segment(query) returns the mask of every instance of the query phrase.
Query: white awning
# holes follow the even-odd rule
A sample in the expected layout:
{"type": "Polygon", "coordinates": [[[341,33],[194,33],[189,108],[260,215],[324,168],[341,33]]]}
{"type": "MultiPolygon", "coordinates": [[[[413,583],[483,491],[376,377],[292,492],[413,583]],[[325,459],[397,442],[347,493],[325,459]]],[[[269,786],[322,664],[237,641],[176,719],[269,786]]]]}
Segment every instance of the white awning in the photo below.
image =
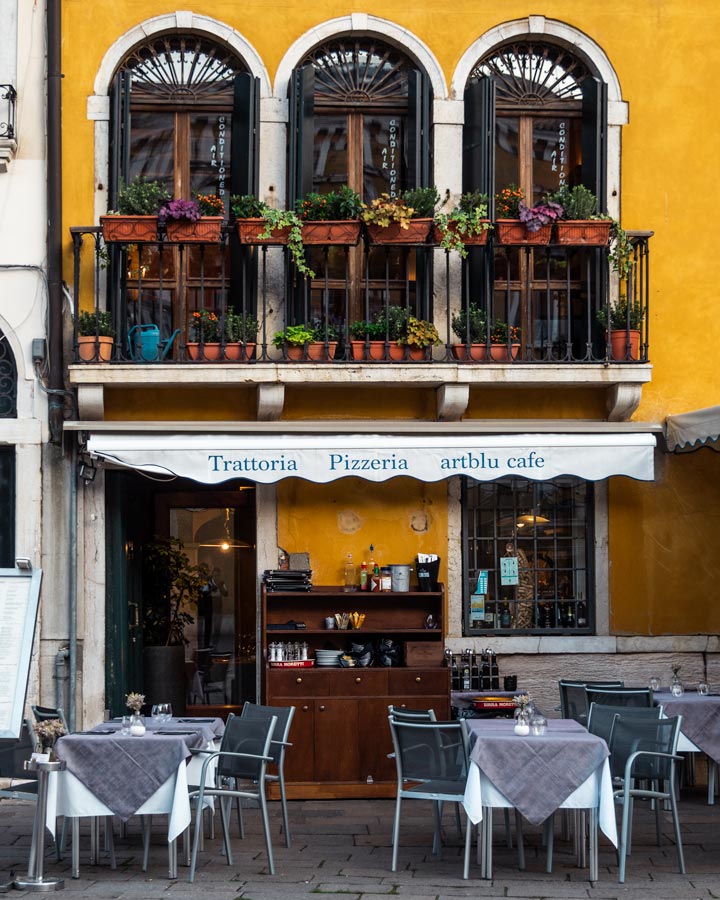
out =
{"type": "Polygon", "coordinates": [[[436,482],[454,475],[465,475],[482,482],[513,475],[535,480],[548,480],[561,475],[574,475],[592,482],[620,474],[639,480],[653,481],[653,453],[656,441],[652,434],[516,434],[506,435],[318,434],[146,434],[90,433],[86,449],[89,454],[113,464],[156,475],[174,475],[209,484],[219,484],[236,477],[269,484],[291,477],[325,484],[344,477],[357,477],[378,483],[403,475],[427,482],[436,482]]]}
{"type": "Polygon", "coordinates": [[[699,449],[704,445],[720,452],[720,406],[714,406],[682,414],[667,416],[665,424],[665,434],[668,450],[676,452],[688,452],[699,449]]]}

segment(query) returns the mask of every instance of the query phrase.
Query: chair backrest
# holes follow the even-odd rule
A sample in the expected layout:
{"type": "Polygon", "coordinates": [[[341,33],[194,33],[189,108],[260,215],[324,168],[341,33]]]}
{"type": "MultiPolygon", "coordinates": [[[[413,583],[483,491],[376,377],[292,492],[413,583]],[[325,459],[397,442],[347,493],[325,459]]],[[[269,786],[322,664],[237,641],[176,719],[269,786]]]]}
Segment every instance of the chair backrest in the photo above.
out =
{"type": "Polygon", "coordinates": [[[466,722],[462,719],[450,722],[404,722],[388,716],[394,747],[399,786],[405,781],[428,781],[439,779],[460,783],[466,781],[468,770],[469,746],[466,722]]]}
{"type": "Polygon", "coordinates": [[[24,762],[30,758],[31,754],[37,750],[37,743],[32,726],[28,721],[24,719],[22,725],[19,739],[0,739],[0,777],[12,779],[20,778],[27,781],[37,779],[36,773],[24,771],[24,762]]]}
{"type": "Polygon", "coordinates": [[[397,721],[414,722],[437,722],[436,714],[433,709],[422,710],[418,709],[409,709],[405,707],[396,707],[393,705],[388,705],[389,714],[397,721]]]}
{"type": "Polygon", "coordinates": [[[279,763],[285,751],[283,744],[287,741],[295,710],[294,706],[284,707],[264,706],[246,701],[241,712],[241,718],[252,719],[260,721],[266,721],[273,717],[277,719],[269,754],[275,764],[279,763]]]}
{"type": "Polygon", "coordinates": [[[275,716],[265,719],[237,716],[231,713],[228,717],[220,748],[220,752],[250,754],[250,757],[242,757],[220,756],[218,763],[218,775],[259,781],[264,778],[267,761],[261,758],[271,756],[270,748],[277,721],[275,716]]]}
{"type": "MultiPolygon", "coordinates": [[[[646,716],[636,716],[634,710],[626,710],[615,717],[609,744],[611,772],[614,777],[624,777],[626,763],[631,755],[639,750],[651,753],[675,754],[682,720],[682,716],[653,719],[646,716]]],[[[632,763],[632,777],[653,780],[663,780],[674,776],[674,760],[656,756],[640,756],[632,763]]]]}
{"type": "Polygon", "coordinates": [[[35,705],[31,705],[31,710],[36,723],[53,719],[60,719],[67,734],[69,731],[63,708],[52,708],[35,705]]]}
{"type": "MultiPolygon", "coordinates": [[[[628,711],[628,706],[615,706],[605,705],[594,702],[590,706],[588,715],[587,726],[588,731],[604,739],[609,744],[615,717],[619,715],[626,715],[628,711]]],[[[637,718],[659,719],[662,715],[663,710],[662,706],[654,707],[638,707],[632,709],[632,715],[637,718]]]]}
{"type": "Polygon", "coordinates": [[[562,718],[569,718],[585,724],[587,720],[588,708],[588,701],[585,691],[586,687],[609,688],[623,687],[624,683],[620,681],[593,681],[560,679],[558,683],[560,696],[561,714],[562,718]]]}
{"type": "Polygon", "coordinates": [[[648,688],[622,688],[600,689],[593,685],[586,687],[588,708],[593,703],[610,706],[631,707],[651,707],[653,703],[652,691],[648,688]]]}

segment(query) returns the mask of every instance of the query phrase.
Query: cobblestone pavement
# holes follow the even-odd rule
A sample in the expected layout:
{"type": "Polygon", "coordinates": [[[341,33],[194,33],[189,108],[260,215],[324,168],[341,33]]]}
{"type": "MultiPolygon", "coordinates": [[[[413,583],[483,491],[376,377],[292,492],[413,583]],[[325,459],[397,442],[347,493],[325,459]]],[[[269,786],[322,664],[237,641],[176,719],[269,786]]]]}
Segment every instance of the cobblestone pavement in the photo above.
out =
{"type": "MultiPolygon", "coordinates": [[[[449,808],[443,825],[447,843],[440,858],[431,855],[432,819],[429,805],[415,800],[404,805],[398,873],[390,872],[390,838],[394,804],[391,800],[295,801],[290,803],[292,848],[284,848],[278,803],[270,804],[277,875],[268,875],[258,809],[245,810],[246,838],[232,838],[233,864],[229,867],[221,853],[220,835],[206,840],[194,885],[187,883],[187,869],[180,865],[178,880],[167,880],[167,855],[162,836],[163,819],[156,820],[148,873],[141,872],[142,851],[138,823],[131,821],[127,837],[115,836],[117,868],[112,871],[105,856],[97,867],[88,864],[89,835],[82,831],[81,879],[71,880],[69,858],[56,862],[52,844],[46,854],[45,875],[65,877],[64,899],[85,898],[149,900],[163,896],[209,900],[290,900],[314,894],[325,900],[377,900],[384,895],[410,900],[442,900],[446,898],[596,898],[600,900],[695,900],[720,896],[720,806],[707,806],[703,791],[683,791],[680,814],[688,875],[679,876],[669,814],[663,813],[663,846],[654,844],[654,818],[644,803],[638,805],[626,885],[618,885],[614,850],[602,836],[600,843],[600,879],[594,887],[587,881],[587,871],[574,867],[569,845],[561,841],[557,822],[553,874],[545,874],[545,855],[538,828],[526,833],[526,871],[518,872],[515,852],[504,845],[501,816],[496,815],[494,881],[481,881],[474,859],[469,882],[462,879],[462,849],[449,808]]],[[[0,804],[0,884],[26,873],[34,804],[3,800],[0,804]]]]}

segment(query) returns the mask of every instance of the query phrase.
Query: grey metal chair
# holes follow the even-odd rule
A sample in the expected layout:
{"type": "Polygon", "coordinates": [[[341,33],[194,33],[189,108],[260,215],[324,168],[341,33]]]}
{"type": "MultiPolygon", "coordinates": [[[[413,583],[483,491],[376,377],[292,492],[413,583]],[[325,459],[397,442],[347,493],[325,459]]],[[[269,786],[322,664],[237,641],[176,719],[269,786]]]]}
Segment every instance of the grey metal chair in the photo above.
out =
{"type": "Polygon", "coordinates": [[[203,825],[203,810],[205,798],[219,796],[224,849],[228,866],[233,864],[228,824],[229,812],[224,799],[247,798],[258,802],[261,813],[270,874],[275,874],[266,795],[266,767],[272,761],[271,746],[277,720],[275,716],[268,719],[256,719],[229,714],[220,750],[208,753],[204,758],[198,789],[190,791],[190,800],[196,804],[192,852],[190,864],[189,883],[194,881],[199,843],[203,825]],[[217,759],[216,788],[207,784],[208,766],[217,759]]]}
{"type": "Polygon", "coordinates": [[[627,708],[649,708],[653,706],[653,694],[650,688],[599,688],[593,684],[585,687],[588,711],[592,703],[608,706],[615,706],[627,708]]]}
{"type": "Polygon", "coordinates": [[[433,709],[421,710],[423,709],[409,709],[405,707],[397,707],[391,704],[388,708],[389,715],[393,717],[396,721],[417,722],[433,722],[437,721],[436,715],[433,709]]]}
{"type": "MultiPolygon", "coordinates": [[[[402,722],[388,716],[394,746],[397,775],[397,796],[392,838],[392,872],[397,871],[397,862],[402,800],[419,799],[432,801],[435,824],[433,848],[440,845],[441,823],[441,803],[446,802],[459,803],[463,800],[469,765],[469,749],[467,729],[464,720],[449,722],[402,722]]],[[[472,834],[472,825],[468,819],[466,825],[463,878],[468,879],[472,834]]]]}
{"type": "Polygon", "coordinates": [[[19,800],[37,801],[37,780],[32,773],[24,771],[24,763],[38,747],[32,727],[27,720],[23,720],[19,739],[6,739],[0,740],[0,777],[10,780],[9,786],[0,789],[0,798],[19,800]]]}
{"type": "Polygon", "coordinates": [[[70,732],[63,708],[59,707],[55,708],[46,707],[35,705],[31,705],[31,710],[36,723],[54,719],[59,719],[62,723],[66,733],[70,732]]]}
{"type": "MultiPolygon", "coordinates": [[[[590,706],[587,724],[588,731],[604,739],[609,745],[613,727],[616,717],[620,715],[627,715],[629,710],[628,706],[614,706],[593,702],[590,706]]],[[[633,716],[653,720],[662,718],[663,710],[662,706],[652,707],[638,707],[631,710],[633,716]]]]}
{"type": "Polygon", "coordinates": [[[682,720],[681,716],[663,719],[653,719],[635,716],[633,711],[627,711],[615,717],[610,742],[610,763],[613,777],[619,780],[621,785],[615,792],[615,799],[622,804],[622,820],[619,849],[619,883],[625,882],[626,860],[629,851],[635,798],[655,800],[656,830],[658,847],[660,844],[660,801],[668,801],[672,816],[680,874],[685,874],[685,867],[676,796],[676,763],[682,759],[677,753],[677,744],[682,720]]]}
{"type": "MultiPolygon", "coordinates": [[[[270,752],[272,763],[276,768],[278,774],[267,772],[265,778],[268,783],[278,783],[279,787],[286,847],[290,849],[291,843],[284,771],[284,761],[287,748],[293,745],[287,741],[295,710],[295,706],[283,707],[264,706],[245,701],[240,717],[258,720],[268,720],[274,716],[277,720],[273,739],[271,743],[270,752]]],[[[244,833],[240,814],[241,838],[244,833]]]]}
{"type": "Polygon", "coordinates": [[[589,707],[585,688],[590,687],[601,689],[608,688],[621,688],[625,685],[623,681],[593,681],[560,679],[558,683],[560,699],[560,709],[562,718],[574,719],[585,726],[589,707]]]}

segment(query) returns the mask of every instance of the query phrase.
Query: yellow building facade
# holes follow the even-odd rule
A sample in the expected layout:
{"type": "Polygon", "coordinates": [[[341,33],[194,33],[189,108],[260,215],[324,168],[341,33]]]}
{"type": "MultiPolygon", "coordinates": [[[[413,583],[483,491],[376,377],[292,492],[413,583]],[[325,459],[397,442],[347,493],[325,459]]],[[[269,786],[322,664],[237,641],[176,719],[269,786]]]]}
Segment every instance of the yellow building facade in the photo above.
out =
{"type": "MultiPolygon", "coordinates": [[[[717,404],[715,357],[698,346],[719,331],[711,311],[719,262],[710,239],[694,227],[712,205],[710,166],[720,135],[710,124],[712,79],[687,79],[689,64],[717,45],[720,17],[712,5],[683,2],[504,4],[501,9],[470,0],[447,4],[250,3],[198,2],[183,10],[129,0],[93,7],[70,0],[63,3],[63,182],[66,279],[79,309],[111,309],[116,321],[115,356],[110,364],[69,359],[69,382],[78,395],[78,417],[67,430],[102,471],[81,489],[79,505],[80,639],[98,651],[84,669],[82,707],[87,717],[111,707],[143,677],[121,611],[144,601],[136,584],[139,548],[157,532],[182,536],[192,561],[218,562],[202,550],[201,528],[231,509],[233,535],[239,542],[232,590],[246,596],[199,626],[186,649],[187,670],[222,618],[238,638],[219,655],[240,655],[241,634],[257,647],[239,680],[244,695],[263,696],[262,665],[267,637],[254,628],[264,570],[277,568],[278,548],[309,555],[314,584],[341,585],[346,560],[414,565],[418,554],[437,553],[445,591],[443,632],[448,650],[494,648],[503,673],[516,674],[547,706],[556,701],[556,678],[623,674],[629,684],[654,674],[668,681],[671,662],[681,662],[688,681],[718,678],[718,524],[720,497],[717,458],[710,449],[668,454],[662,430],[667,416],[717,404]],[[166,284],[141,257],[110,248],[108,269],[92,251],[105,247],[90,229],[116,200],[119,145],[131,156],[126,174],[159,174],[173,193],[193,183],[197,145],[217,169],[218,133],[192,129],[213,103],[199,91],[191,103],[178,98],[203,80],[183,82],[181,39],[206,41],[193,57],[197,65],[225,52],[256,85],[253,139],[233,130],[233,160],[252,146],[254,176],[235,180],[275,207],[291,206],[305,175],[320,193],[337,186],[343,164],[369,201],[386,176],[389,189],[433,185],[457,199],[465,190],[519,183],[535,203],[548,187],[582,182],[597,187],[599,205],[635,239],[634,268],[626,283],[608,265],[606,250],[542,258],[539,250],[497,251],[491,269],[435,247],[377,261],[338,263],[324,286],[299,287],[279,248],[258,255],[253,282],[241,302],[262,321],[254,362],[188,362],[189,313],[204,303],[190,256],[176,256],[166,284]],[[342,437],[378,435],[373,451],[383,450],[383,437],[427,436],[447,447],[461,439],[525,435],[541,452],[550,435],[561,434],[581,472],[586,451],[576,435],[600,435],[611,474],[522,482],[533,505],[534,618],[521,625],[518,582],[503,593],[499,573],[506,540],[520,547],[522,532],[498,524],[522,511],[516,494],[476,492],[472,477],[366,479],[356,473],[324,483],[303,478],[203,480],[176,468],[172,441],[267,439],[279,451],[313,435],[342,437]],[[421,363],[352,361],[292,364],[271,346],[273,331],[318,313],[326,325],[337,312],[341,332],[354,308],[359,319],[389,300],[435,321],[441,341],[421,363]],[[517,320],[522,335],[520,355],[504,362],[459,363],[451,356],[452,322],[480,295],[488,316],[517,320]],[[644,310],[641,353],[619,361],[608,356],[594,315],[603,304],[616,302],[630,284],[644,310]],[[468,179],[483,151],[468,149],[472,110],[469,85],[494,82],[488,155],[468,179]],[[408,88],[387,100],[356,83],[340,97],[341,72],[359,80],[361,65],[407,73],[408,88]],[[162,339],[180,331],[165,359],[128,357],[127,331],[142,322],[160,324],[162,339]],[[497,572],[495,620],[474,628],[472,593],[480,571],[497,572]],[[656,444],[647,481],[624,474],[626,441],[640,435],[656,444]],[[301,69],[314,67],[314,126],[303,167],[301,69]],[[377,161],[393,149],[392,116],[398,117],[404,156],[397,185],[377,161]],[[540,545],[552,546],[552,593],[540,594],[540,545]],[[583,505],[582,525],[552,526],[567,504],[583,505]],[[154,455],[154,469],[123,455],[125,438],[154,455]],[[521,60],[542,60],[533,78],[523,81],[521,60]],[[149,290],[151,318],[128,318],[145,300],[149,290]],[[604,85],[594,108],[589,100],[589,82],[604,85]],[[154,68],[146,61],[165,52],[172,63],[154,68]],[[117,74],[131,74],[129,93],[122,95],[117,74]],[[166,320],[151,316],[170,294],[166,320]],[[550,97],[540,89],[550,75],[558,81],[550,97]],[[159,94],[168,71],[179,80],[159,94]],[[132,153],[142,155],[146,168],[133,169],[132,153]],[[503,596],[513,616],[501,622],[503,596]],[[174,164],[157,160],[174,147],[174,164]]],[[[221,691],[203,702],[234,707],[241,695],[221,691]]],[[[221,317],[239,296],[229,275],[230,297],[213,301],[221,317]]],[[[230,173],[220,192],[233,193],[230,173]]]]}

